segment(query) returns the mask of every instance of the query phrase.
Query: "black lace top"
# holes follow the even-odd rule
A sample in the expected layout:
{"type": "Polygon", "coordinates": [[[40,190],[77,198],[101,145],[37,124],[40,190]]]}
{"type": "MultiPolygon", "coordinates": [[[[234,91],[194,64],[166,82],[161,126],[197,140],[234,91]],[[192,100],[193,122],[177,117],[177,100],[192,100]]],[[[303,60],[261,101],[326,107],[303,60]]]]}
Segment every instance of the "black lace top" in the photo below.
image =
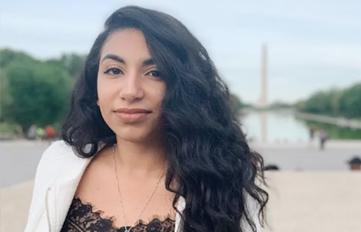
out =
{"type": "MultiPolygon", "coordinates": [[[[65,220],[61,230],[61,232],[124,232],[130,227],[123,227],[117,228],[113,226],[113,218],[106,218],[101,215],[103,213],[100,209],[94,212],[91,204],[86,203],[82,203],[79,198],[74,198],[72,202],[65,220]]],[[[147,223],[140,221],[129,231],[133,232],[174,232],[175,228],[175,221],[168,217],[163,220],[156,218],[147,223]]]]}

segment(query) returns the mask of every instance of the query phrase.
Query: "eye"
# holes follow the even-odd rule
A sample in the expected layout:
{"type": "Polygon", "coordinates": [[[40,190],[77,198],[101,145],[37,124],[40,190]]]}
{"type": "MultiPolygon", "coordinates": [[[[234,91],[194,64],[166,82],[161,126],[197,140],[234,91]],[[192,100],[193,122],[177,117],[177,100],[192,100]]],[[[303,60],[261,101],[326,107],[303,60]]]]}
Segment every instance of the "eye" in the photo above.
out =
{"type": "Polygon", "coordinates": [[[154,70],[147,72],[146,75],[149,75],[156,78],[160,78],[160,72],[157,70],[154,70]]]}
{"type": "Polygon", "coordinates": [[[121,70],[121,69],[113,67],[108,69],[103,73],[105,74],[114,75],[118,75],[123,73],[121,70]]]}

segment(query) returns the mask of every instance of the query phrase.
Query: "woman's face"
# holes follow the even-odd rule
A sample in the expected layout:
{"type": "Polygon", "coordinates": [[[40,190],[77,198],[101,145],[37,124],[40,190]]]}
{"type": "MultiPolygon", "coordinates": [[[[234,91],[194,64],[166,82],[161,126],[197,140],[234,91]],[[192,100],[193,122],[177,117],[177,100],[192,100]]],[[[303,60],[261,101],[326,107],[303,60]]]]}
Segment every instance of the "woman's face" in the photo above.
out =
{"type": "Polygon", "coordinates": [[[145,142],[155,138],[160,135],[161,104],[166,91],[166,85],[152,59],[142,32],[136,29],[121,29],[112,33],[105,42],[101,50],[97,82],[98,104],[103,118],[109,127],[112,129],[119,139],[135,142],[145,142]]]}

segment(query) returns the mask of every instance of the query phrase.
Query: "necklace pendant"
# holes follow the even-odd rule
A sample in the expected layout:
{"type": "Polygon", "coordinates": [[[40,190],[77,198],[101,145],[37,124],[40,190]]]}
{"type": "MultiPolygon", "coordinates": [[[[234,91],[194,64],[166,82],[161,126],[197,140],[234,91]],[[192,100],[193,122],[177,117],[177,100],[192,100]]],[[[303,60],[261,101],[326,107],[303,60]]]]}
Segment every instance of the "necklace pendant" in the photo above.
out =
{"type": "Polygon", "coordinates": [[[127,228],[126,226],[124,232],[131,232],[132,227],[127,228]]]}

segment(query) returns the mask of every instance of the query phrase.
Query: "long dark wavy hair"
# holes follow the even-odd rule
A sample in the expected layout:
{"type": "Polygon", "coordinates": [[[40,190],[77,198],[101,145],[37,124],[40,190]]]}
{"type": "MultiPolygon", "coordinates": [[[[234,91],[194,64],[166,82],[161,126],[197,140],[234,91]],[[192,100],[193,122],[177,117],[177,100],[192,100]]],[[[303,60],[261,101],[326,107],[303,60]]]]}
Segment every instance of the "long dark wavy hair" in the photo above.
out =
{"type": "Polygon", "coordinates": [[[109,35],[116,30],[127,28],[134,28],[142,31],[151,54],[167,86],[167,90],[162,103],[162,121],[165,131],[167,156],[169,164],[166,176],[166,190],[176,193],[173,203],[174,210],[180,196],[185,197],[186,205],[182,215],[184,232],[232,232],[247,231],[241,222],[246,222],[247,227],[256,232],[256,219],[264,224],[264,216],[265,206],[268,200],[268,193],[260,186],[264,183],[263,166],[263,159],[258,153],[251,150],[241,129],[237,115],[231,109],[229,90],[220,77],[206,50],[184,25],[171,16],[164,13],[135,6],[127,6],[117,10],[106,20],[104,29],[97,37],[87,57],[84,69],[73,90],[71,101],[71,109],[64,122],[61,135],[64,141],[75,149],[80,157],[87,158],[96,155],[103,145],[110,146],[116,143],[115,134],[104,121],[97,105],[97,75],[101,48],[109,35]],[[257,211],[254,215],[248,203],[250,200],[257,203],[257,211]],[[170,185],[174,180],[177,184],[176,190],[170,185]]]}

